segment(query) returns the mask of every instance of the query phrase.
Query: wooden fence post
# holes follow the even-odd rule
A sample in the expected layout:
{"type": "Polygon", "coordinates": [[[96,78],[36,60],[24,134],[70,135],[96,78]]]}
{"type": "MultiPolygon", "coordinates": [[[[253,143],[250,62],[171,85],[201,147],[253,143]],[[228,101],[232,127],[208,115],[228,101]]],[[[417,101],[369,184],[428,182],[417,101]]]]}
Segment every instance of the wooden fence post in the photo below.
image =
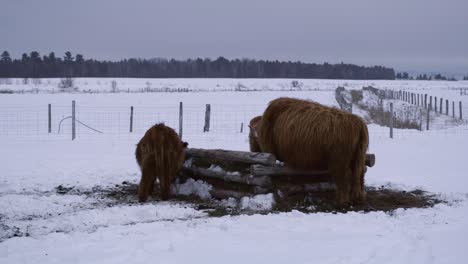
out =
{"type": "Polygon", "coordinates": [[[459,101],[459,113],[460,121],[463,117],[462,116],[462,103],[463,102],[459,101]]]}
{"type": "Polygon", "coordinates": [[[75,108],[76,104],[74,99],[72,102],[72,139],[73,141],[76,137],[76,113],[75,108]]]}
{"type": "Polygon", "coordinates": [[[182,139],[183,131],[183,104],[184,103],[180,102],[179,107],[179,135],[180,139],[182,139]]]}
{"type": "Polygon", "coordinates": [[[449,113],[449,102],[447,98],[446,100],[446,114],[448,117],[449,113]]]}
{"type": "Polygon", "coordinates": [[[420,94],[417,94],[417,106],[420,106],[420,94]]]}
{"type": "Polygon", "coordinates": [[[439,110],[440,114],[442,114],[443,102],[443,98],[440,98],[440,112],[439,110]]]}
{"type": "Polygon", "coordinates": [[[455,118],[455,104],[453,100],[452,103],[452,117],[455,118]]]}
{"type": "Polygon", "coordinates": [[[203,132],[209,132],[210,126],[210,118],[211,110],[211,106],[210,104],[206,104],[205,118],[205,122],[203,130],[203,132]]]}
{"type": "Polygon", "coordinates": [[[393,103],[390,103],[390,125],[389,123],[390,129],[390,138],[394,139],[393,138],[393,131],[394,121],[393,123],[394,118],[393,103]]]}
{"type": "Polygon", "coordinates": [[[435,97],[434,100],[434,112],[438,113],[437,112],[437,108],[438,110],[437,103],[437,97],[435,97]]]}
{"type": "Polygon", "coordinates": [[[133,106],[131,106],[130,111],[130,128],[129,130],[131,134],[133,131],[133,116],[134,110],[133,106]]]}
{"type": "MultiPolygon", "coordinates": [[[[426,112],[427,113],[426,122],[426,130],[429,130],[430,114],[430,110],[428,108],[426,112]]],[[[430,108],[430,105],[429,106],[430,108]]]]}
{"type": "Polygon", "coordinates": [[[422,109],[420,109],[419,112],[419,131],[422,131],[423,121],[424,121],[424,117],[422,109]]]}
{"type": "Polygon", "coordinates": [[[424,108],[427,109],[427,94],[425,94],[424,97],[424,108]]]}
{"type": "Polygon", "coordinates": [[[51,120],[51,104],[48,104],[48,133],[51,133],[51,127],[52,129],[51,120]]]}
{"type": "Polygon", "coordinates": [[[241,122],[240,134],[241,133],[243,133],[243,122],[241,122]]]}

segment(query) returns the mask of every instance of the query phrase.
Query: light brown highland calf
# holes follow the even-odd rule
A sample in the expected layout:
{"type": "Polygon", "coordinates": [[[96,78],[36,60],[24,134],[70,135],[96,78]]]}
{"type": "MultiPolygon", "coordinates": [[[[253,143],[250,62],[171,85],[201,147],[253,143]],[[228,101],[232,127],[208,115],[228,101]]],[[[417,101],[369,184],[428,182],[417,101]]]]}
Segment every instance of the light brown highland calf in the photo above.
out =
{"type": "Polygon", "coordinates": [[[315,102],[290,98],[279,98],[270,102],[261,119],[254,122],[254,127],[253,135],[257,135],[256,140],[251,141],[251,149],[256,147],[256,142],[262,151],[274,154],[278,160],[283,161],[288,167],[306,170],[322,170],[327,169],[337,185],[337,202],[342,205],[352,202],[359,202],[365,199],[364,183],[365,163],[365,156],[368,146],[368,132],[366,123],[358,116],[330,107],[325,106],[315,102]]]}
{"type": "Polygon", "coordinates": [[[161,200],[167,200],[170,195],[170,187],[176,178],[178,173],[181,168],[184,161],[184,157],[185,153],[184,149],[188,144],[181,141],[178,135],[173,129],[162,124],[156,124],[147,131],[137,145],[135,156],[142,173],[141,180],[138,189],[139,202],[143,202],[147,200],[148,196],[152,194],[155,181],[157,177],[160,185],[161,200]]]}

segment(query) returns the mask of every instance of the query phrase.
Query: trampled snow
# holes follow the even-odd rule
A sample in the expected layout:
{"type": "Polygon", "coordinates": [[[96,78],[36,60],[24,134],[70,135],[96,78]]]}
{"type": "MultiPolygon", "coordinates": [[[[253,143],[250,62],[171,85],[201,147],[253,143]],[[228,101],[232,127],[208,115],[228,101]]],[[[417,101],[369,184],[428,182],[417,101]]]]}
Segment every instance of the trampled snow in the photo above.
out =
{"type": "MultiPolygon", "coordinates": [[[[139,182],[140,173],[134,157],[135,144],[144,131],[145,125],[131,135],[126,124],[120,133],[78,134],[76,141],[71,141],[68,132],[63,136],[34,133],[0,133],[0,263],[260,263],[463,263],[468,257],[465,242],[468,232],[468,143],[466,126],[441,130],[420,131],[410,130],[397,130],[395,139],[388,138],[388,128],[370,124],[370,153],[376,154],[376,165],[366,173],[366,184],[372,186],[387,186],[407,190],[420,189],[437,194],[447,202],[425,209],[399,209],[391,213],[377,212],[324,213],[306,214],[298,212],[212,217],[187,203],[174,201],[160,202],[151,199],[145,204],[138,203],[136,195],[126,204],[105,204],[105,198],[83,195],[82,192],[92,192],[96,187],[106,188],[127,182],[134,185],[139,182]],[[83,191],[60,194],[55,191],[58,186],[83,191]]],[[[182,100],[188,109],[200,109],[200,125],[198,115],[185,115],[184,139],[193,147],[248,150],[248,133],[238,131],[239,124],[261,112],[269,100],[281,96],[290,96],[313,99],[325,104],[334,105],[334,91],[278,91],[262,92],[107,94],[48,94],[0,95],[0,110],[20,116],[14,120],[23,127],[30,121],[21,112],[52,104],[67,107],[63,114],[68,114],[69,101],[76,100],[83,110],[89,107],[116,110],[134,105],[137,112],[140,105],[170,107],[171,115],[166,115],[169,124],[176,124],[178,102],[182,100]],[[203,134],[204,103],[212,103],[212,131],[203,134]],[[237,109],[243,109],[235,115],[230,114],[237,109]]],[[[387,82],[389,88],[419,90],[432,85],[437,86],[425,91],[440,95],[448,94],[454,98],[465,100],[447,88],[463,84],[463,82],[387,82]]],[[[271,194],[238,200],[225,200],[224,205],[268,209],[271,205],[271,194]]],[[[210,185],[197,181],[191,181],[174,187],[179,193],[209,195],[210,185]]],[[[256,87],[271,86],[276,80],[252,80],[256,87]]],[[[235,84],[237,80],[210,80],[205,83],[196,80],[193,85],[228,82],[235,84]]],[[[338,81],[321,80],[316,87],[333,87],[338,81]]],[[[175,86],[189,85],[191,80],[171,80],[175,86]]],[[[109,119],[95,119],[95,125],[101,124],[105,128],[109,119]]],[[[83,112],[80,117],[92,120],[93,110],[87,115],[83,112]]],[[[364,83],[350,81],[349,86],[359,86],[364,83]]]]}

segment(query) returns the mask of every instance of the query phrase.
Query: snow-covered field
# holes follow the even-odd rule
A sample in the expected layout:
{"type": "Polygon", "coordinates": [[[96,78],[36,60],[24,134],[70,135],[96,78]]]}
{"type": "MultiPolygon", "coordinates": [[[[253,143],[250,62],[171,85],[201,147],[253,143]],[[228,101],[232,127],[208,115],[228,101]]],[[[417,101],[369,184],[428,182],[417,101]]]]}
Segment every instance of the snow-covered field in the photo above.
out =
{"type": "MultiPolygon", "coordinates": [[[[447,202],[428,209],[399,209],[391,213],[378,212],[326,213],[306,214],[298,212],[212,217],[188,203],[178,201],[137,203],[135,198],[124,204],[115,204],[106,198],[95,196],[91,193],[125,182],[138,183],[140,175],[134,157],[135,144],[151,123],[162,121],[178,130],[178,102],[184,102],[184,139],[193,147],[248,150],[247,132],[240,133],[240,125],[263,111],[268,101],[281,96],[288,96],[312,99],[328,105],[336,105],[333,90],[337,84],[346,82],[356,88],[372,83],[377,86],[381,83],[395,89],[427,89],[427,93],[445,96],[454,100],[465,100],[458,91],[448,90],[457,86],[468,86],[468,82],[418,82],[306,80],[304,86],[317,87],[317,91],[302,91],[151,93],[100,93],[96,94],[68,93],[9,94],[0,96],[0,239],[0,263],[256,263],[260,262],[283,263],[464,263],[468,257],[464,241],[468,233],[468,162],[467,126],[435,131],[418,131],[396,130],[394,139],[388,138],[388,128],[370,125],[370,152],[376,154],[377,162],[366,174],[366,184],[410,190],[419,188],[438,195],[447,202]],[[103,130],[101,135],[80,125],[76,141],[71,141],[69,120],[62,121],[61,134],[57,135],[59,121],[70,114],[71,99],[77,101],[78,119],[94,128],[103,130]],[[204,110],[207,103],[212,104],[211,131],[203,134],[204,110]],[[53,133],[47,134],[47,106],[50,102],[53,108],[53,133]],[[135,129],[132,134],[128,130],[129,106],[135,106],[135,129]],[[57,186],[70,187],[80,192],[57,193],[57,186]]],[[[132,80],[132,83],[172,83],[181,87],[206,87],[208,91],[218,82],[224,86],[235,85],[239,80],[132,80]]],[[[245,86],[276,87],[291,80],[240,80],[245,86]]],[[[271,198],[260,197],[256,200],[240,202],[239,206],[267,207],[271,198]]],[[[94,81],[104,83],[112,80],[88,79],[88,86],[94,81]]]]}
{"type": "MultiPolygon", "coordinates": [[[[263,91],[268,90],[272,91],[283,90],[334,90],[338,86],[342,86],[348,89],[360,89],[364,86],[371,86],[381,89],[386,89],[420,91],[420,92],[437,90],[441,91],[448,90],[464,89],[468,88],[468,81],[432,81],[400,80],[340,80],[318,79],[199,79],[195,78],[191,79],[155,79],[133,78],[74,78],[74,87],[83,92],[109,92],[113,91],[122,92],[162,91],[173,91],[183,89],[187,89],[191,91],[233,91],[238,90],[263,91]]],[[[59,84],[61,79],[57,78],[35,79],[25,79],[12,78],[10,79],[0,79],[0,89],[10,90],[20,92],[22,91],[27,92],[59,92],[59,84]]],[[[442,92],[443,96],[447,96],[447,92],[442,92]]]]}

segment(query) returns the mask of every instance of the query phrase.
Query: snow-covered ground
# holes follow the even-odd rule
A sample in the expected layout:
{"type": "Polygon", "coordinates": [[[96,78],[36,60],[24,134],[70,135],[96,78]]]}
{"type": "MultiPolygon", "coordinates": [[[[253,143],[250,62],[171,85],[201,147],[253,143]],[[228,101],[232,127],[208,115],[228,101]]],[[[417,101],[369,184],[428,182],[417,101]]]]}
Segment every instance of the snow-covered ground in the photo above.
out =
{"type": "MultiPolygon", "coordinates": [[[[364,86],[371,86],[381,89],[407,90],[423,92],[425,90],[441,90],[443,95],[447,96],[446,90],[454,90],[462,88],[468,88],[468,81],[432,81],[400,80],[340,80],[318,79],[219,79],[215,78],[211,79],[179,79],[175,78],[167,79],[121,78],[74,78],[74,87],[83,92],[109,92],[113,91],[122,92],[141,92],[146,90],[155,91],[174,91],[178,89],[188,89],[191,91],[217,91],[254,90],[260,91],[271,90],[334,90],[338,86],[342,86],[348,89],[360,89],[364,86]]],[[[25,81],[25,79],[12,78],[8,79],[0,79],[0,89],[6,89],[18,92],[24,91],[41,92],[59,92],[59,88],[60,78],[56,78],[34,79],[30,78],[25,81]]]]}
{"type": "MultiPolygon", "coordinates": [[[[369,169],[366,175],[366,184],[372,186],[387,186],[407,190],[419,188],[438,195],[448,202],[426,209],[399,209],[392,213],[377,212],[327,213],[306,214],[295,211],[287,213],[226,216],[215,218],[185,202],[157,202],[153,200],[145,204],[138,204],[136,197],[125,204],[113,204],[105,198],[84,194],[126,182],[138,183],[140,175],[134,156],[135,144],[150,122],[164,121],[178,130],[178,102],[184,102],[184,139],[193,147],[248,150],[247,133],[239,133],[240,124],[261,113],[269,100],[281,96],[291,96],[312,99],[328,105],[336,105],[333,91],[294,91],[194,93],[46,94],[0,95],[0,168],[0,263],[256,263],[260,262],[283,263],[463,263],[468,257],[464,241],[468,233],[468,162],[467,127],[425,132],[400,130],[395,131],[396,138],[388,139],[388,128],[370,125],[370,152],[376,154],[377,159],[375,167],[369,169]],[[104,129],[104,134],[94,134],[81,127],[75,141],[70,140],[69,123],[63,122],[64,134],[56,135],[57,123],[70,114],[70,100],[76,100],[80,119],[91,126],[104,129]],[[115,126],[108,120],[124,120],[116,117],[119,113],[127,119],[130,105],[135,106],[135,121],[140,123],[134,133],[128,133],[128,123],[115,126]],[[212,103],[212,131],[203,134],[204,105],[212,103]],[[47,135],[47,103],[52,104],[57,114],[53,117],[54,133],[47,135]],[[56,193],[57,186],[70,187],[81,192],[56,193]],[[120,133],[112,133],[110,128],[120,129],[120,133]],[[36,123],[30,124],[30,120],[41,120],[36,123]],[[137,119],[139,113],[146,116],[137,119]]],[[[268,208],[269,195],[241,201],[238,206],[268,208]]],[[[443,87],[433,89],[434,93],[452,93],[443,87]]],[[[181,85],[190,84],[192,80],[170,80],[181,85]]],[[[402,81],[395,84],[387,81],[391,87],[397,87],[402,81]]],[[[457,85],[463,82],[445,82],[449,85],[457,85]]],[[[262,80],[251,80],[261,87],[262,80]]],[[[203,81],[195,80],[192,85],[200,85],[203,81]]],[[[214,79],[205,83],[225,82],[214,79]]],[[[268,85],[278,80],[263,81],[268,85]]]]}

